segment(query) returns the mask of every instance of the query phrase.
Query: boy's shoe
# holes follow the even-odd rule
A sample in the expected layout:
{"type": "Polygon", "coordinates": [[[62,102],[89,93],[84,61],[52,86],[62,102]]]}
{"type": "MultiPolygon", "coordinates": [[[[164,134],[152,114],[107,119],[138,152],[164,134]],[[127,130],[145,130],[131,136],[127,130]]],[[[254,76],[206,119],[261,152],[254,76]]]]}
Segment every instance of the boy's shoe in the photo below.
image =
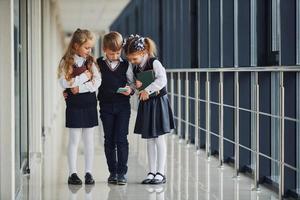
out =
{"type": "Polygon", "coordinates": [[[85,176],[85,184],[87,185],[91,185],[95,184],[95,182],[92,176],[88,171],[85,176]]]}
{"type": "Polygon", "coordinates": [[[68,180],[68,184],[77,185],[81,185],[82,183],[81,179],[78,177],[76,173],[72,173],[74,174],[71,174],[71,176],[69,176],[68,180]]]}
{"type": "Polygon", "coordinates": [[[107,181],[108,181],[109,184],[117,184],[118,178],[117,180],[117,175],[115,174],[110,174],[110,176],[109,176],[107,181]]]}
{"type": "Polygon", "coordinates": [[[127,181],[127,177],[126,179],[125,175],[118,175],[117,178],[117,184],[120,185],[126,185],[127,181]]]}

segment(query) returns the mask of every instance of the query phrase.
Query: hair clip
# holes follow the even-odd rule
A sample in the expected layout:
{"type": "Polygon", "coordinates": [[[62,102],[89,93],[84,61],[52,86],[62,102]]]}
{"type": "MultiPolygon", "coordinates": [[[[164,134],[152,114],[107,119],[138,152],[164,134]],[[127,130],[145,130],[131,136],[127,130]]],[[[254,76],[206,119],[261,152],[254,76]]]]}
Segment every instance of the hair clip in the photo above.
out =
{"type": "Polygon", "coordinates": [[[145,41],[144,37],[140,37],[139,35],[139,37],[134,43],[134,48],[139,51],[141,51],[145,49],[144,39],[145,41]]]}
{"type": "Polygon", "coordinates": [[[126,39],[123,39],[122,47],[124,47],[126,45],[127,41],[126,39]]]}

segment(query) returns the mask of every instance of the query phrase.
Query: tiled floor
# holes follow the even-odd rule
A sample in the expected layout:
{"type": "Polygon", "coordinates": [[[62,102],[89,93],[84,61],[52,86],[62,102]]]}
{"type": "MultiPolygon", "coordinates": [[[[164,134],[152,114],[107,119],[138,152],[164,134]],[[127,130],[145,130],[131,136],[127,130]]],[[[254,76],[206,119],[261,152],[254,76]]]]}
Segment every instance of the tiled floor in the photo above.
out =
{"type": "MultiPolygon", "coordinates": [[[[167,184],[155,186],[147,185],[141,185],[140,182],[144,177],[147,172],[147,165],[145,141],[141,140],[137,135],[129,134],[130,148],[128,183],[126,186],[120,186],[110,185],[106,183],[108,175],[103,147],[101,128],[97,128],[95,132],[96,140],[96,152],[94,167],[94,176],[96,180],[95,186],[89,187],[85,186],[77,187],[69,187],[67,183],[67,158],[66,154],[67,134],[57,134],[62,138],[50,138],[58,136],[49,136],[45,138],[44,145],[44,156],[32,155],[31,169],[31,173],[30,177],[24,177],[24,185],[21,195],[21,199],[70,200],[132,200],[212,200],[216,199],[223,200],[265,200],[274,200],[279,198],[276,194],[262,187],[260,192],[252,191],[252,179],[241,175],[239,179],[233,178],[234,173],[233,168],[226,165],[221,170],[218,166],[217,159],[213,158],[207,160],[203,151],[196,153],[194,146],[188,146],[173,135],[168,135],[167,140],[168,147],[167,184]]],[[[78,164],[79,174],[83,179],[84,159],[82,148],[80,146],[78,164]]],[[[134,116],[132,116],[131,131],[133,124],[134,116]]]]}

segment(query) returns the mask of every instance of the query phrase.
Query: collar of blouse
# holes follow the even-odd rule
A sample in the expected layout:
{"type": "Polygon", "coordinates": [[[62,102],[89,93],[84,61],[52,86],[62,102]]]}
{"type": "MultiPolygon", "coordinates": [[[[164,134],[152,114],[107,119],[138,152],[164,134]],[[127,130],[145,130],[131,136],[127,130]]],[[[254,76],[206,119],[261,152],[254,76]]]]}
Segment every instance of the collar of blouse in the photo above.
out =
{"type": "Polygon", "coordinates": [[[76,54],[75,53],[74,60],[77,67],[81,67],[85,62],[87,60],[83,57],[79,56],[76,54]]]}

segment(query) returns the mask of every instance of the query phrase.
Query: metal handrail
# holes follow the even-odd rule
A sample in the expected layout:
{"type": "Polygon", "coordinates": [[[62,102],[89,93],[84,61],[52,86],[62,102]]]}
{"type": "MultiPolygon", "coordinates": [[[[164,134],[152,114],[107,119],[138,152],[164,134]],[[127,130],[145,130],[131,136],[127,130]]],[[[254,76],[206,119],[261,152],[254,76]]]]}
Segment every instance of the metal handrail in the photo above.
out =
{"type": "Polygon", "coordinates": [[[270,66],[268,67],[238,67],[234,68],[230,67],[226,68],[227,67],[217,68],[175,68],[177,69],[167,68],[166,71],[169,72],[295,72],[300,71],[300,66],[270,66]]]}
{"type": "MultiPolygon", "coordinates": [[[[241,107],[239,107],[223,103],[219,103],[211,100],[210,101],[206,101],[205,99],[200,98],[196,100],[204,103],[208,103],[207,102],[214,105],[221,106],[229,108],[236,109],[252,113],[258,113],[260,115],[271,117],[279,119],[283,118],[279,115],[275,115],[267,113],[261,111],[257,111],[241,107]]],[[[197,99],[195,97],[183,95],[180,95],[176,93],[173,93],[174,96],[183,98],[187,98],[191,100],[195,100],[197,99]]],[[[300,122],[300,119],[295,119],[290,117],[284,116],[283,119],[295,122],[300,122]]]]}
{"type": "Polygon", "coordinates": [[[199,129],[206,132],[205,150],[208,160],[211,154],[210,134],[219,138],[219,161],[221,167],[223,164],[223,140],[234,144],[235,148],[235,177],[239,175],[239,154],[240,148],[246,149],[255,154],[254,162],[255,166],[254,171],[254,190],[259,190],[259,156],[267,158],[279,165],[279,189],[278,191],[279,199],[282,199],[284,192],[284,167],[286,167],[300,173],[300,169],[292,166],[285,162],[283,145],[284,143],[284,120],[290,120],[300,124],[300,119],[296,117],[296,119],[285,116],[284,101],[284,72],[300,72],[300,66],[271,66],[267,67],[248,67],[224,68],[192,68],[166,69],[166,72],[171,75],[169,76],[171,87],[170,95],[172,108],[174,109],[174,99],[177,98],[177,114],[179,115],[174,118],[178,120],[178,134],[180,138],[185,137],[185,141],[189,143],[191,138],[187,127],[190,126],[194,127],[195,133],[195,143],[196,149],[199,149],[200,140],[199,135],[199,129]],[[259,111],[259,87],[258,76],[259,72],[276,72],[280,74],[280,113],[277,115],[266,113],[259,111]],[[259,147],[259,119],[260,115],[265,115],[279,119],[280,130],[279,137],[280,153],[279,158],[275,159],[267,155],[260,152],[259,147]],[[230,107],[235,110],[234,115],[235,127],[234,125],[235,137],[233,141],[223,136],[223,130],[219,129],[218,133],[213,133],[210,129],[210,122],[211,118],[210,113],[210,105],[213,104],[219,106],[219,125],[221,129],[223,126],[223,111],[224,107],[230,107]],[[254,133],[253,137],[256,143],[254,147],[249,148],[239,143],[239,110],[244,110],[250,112],[254,117],[253,129],[254,133]],[[251,72],[251,76],[256,81],[250,85],[254,90],[254,99],[252,99],[254,107],[250,109],[241,108],[239,104],[238,94],[239,88],[239,72],[251,72]],[[235,72],[234,87],[235,92],[234,105],[228,105],[223,103],[223,73],[227,73],[230,72],[235,72]],[[219,88],[219,102],[210,101],[210,73],[220,73],[219,88]],[[196,109],[194,113],[196,122],[194,123],[190,121],[189,116],[186,111],[184,116],[182,116],[182,110],[184,107],[187,111],[189,107],[189,100],[194,100],[196,109]],[[206,123],[206,129],[202,128],[198,123],[199,117],[199,102],[204,102],[206,113],[205,119],[206,123]],[[205,73],[205,97],[204,99],[199,97],[200,81],[199,73],[205,73]],[[190,85],[194,85],[195,95],[194,97],[190,96],[189,91],[190,85]],[[195,74],[195,79],[189,82],[189,74],[195,74]],[[181,123],[185,123],[185,129],[181,134],[181,123]],[[177,85],[177,94],[175,91],[174,85],[177,85]],[[181,87],[185,87],[185,91],[181,91],[181,87]],[[184,106],[182,106],[182,102],[186,102],[184,106]],[[177,77],[173,76],[177,73],[177,77]],[[185,100],[181,100],[183,97],[185,100]]]}

